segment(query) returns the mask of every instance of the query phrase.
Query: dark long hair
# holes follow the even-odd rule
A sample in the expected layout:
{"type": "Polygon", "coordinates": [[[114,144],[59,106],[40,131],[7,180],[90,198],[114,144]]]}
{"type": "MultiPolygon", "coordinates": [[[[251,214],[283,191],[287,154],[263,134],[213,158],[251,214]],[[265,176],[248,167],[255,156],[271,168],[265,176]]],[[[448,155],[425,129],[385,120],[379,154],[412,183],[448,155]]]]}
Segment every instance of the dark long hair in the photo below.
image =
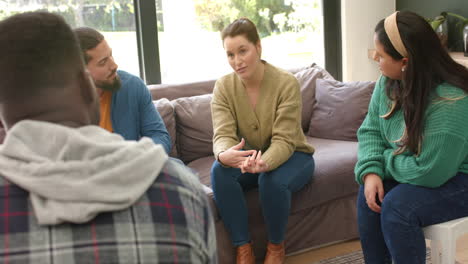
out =
{"type": "MultiPolygon", "coordinates": [[[[401,81],[389,79],[386,84],[386,91],[387,95],[392,101],[392,106],[390,112],[385,115],[384,118],[390,118],[397,110],[402,109],[406,128],[405,133],[399,141],[400,146],[395,153],[399,154],[408,149],[412,152],[418,155],[421,147],[425,119],[424,121],[425,112],[430,102],[431,95],[441,83],[446,82],[468,92],[468,70],[463,66],[455,62],[449,55],[442,45],[434,31],[424,18],[412,12],[406,11],[400,11],[397,15],[397,23],[402,41],[408,53],[408,62],[401,81]]],[[[382,20],[376,25],[375,32],[378,40],[383,46],[386,53],[396,60],[400,60],[403,58],[395,49],[391,43],[384,29],[384,20],[382,20]]]]}

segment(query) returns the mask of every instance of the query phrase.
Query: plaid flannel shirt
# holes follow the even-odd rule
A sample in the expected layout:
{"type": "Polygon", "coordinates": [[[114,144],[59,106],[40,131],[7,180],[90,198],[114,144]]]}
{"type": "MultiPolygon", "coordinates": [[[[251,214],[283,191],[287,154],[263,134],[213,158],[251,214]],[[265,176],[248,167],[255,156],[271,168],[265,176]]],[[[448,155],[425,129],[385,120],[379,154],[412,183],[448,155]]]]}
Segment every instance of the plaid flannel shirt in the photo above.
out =
{"type": "Polygon", "coordinates": [[[131,207],[125,210],[109,213],[102,213],[86,224],[63,224],[51,226],[39,226],[36,220],[26,191],[0,177],[0,263],[32,263],[36,264],[49,263],[63,264],[86,263],[112,264],[125,263],[217,263],[215,233],[213,219],[206,195],[202,189],[197,177],[186,168],[176,162],[169,160],[154,183],[142,197],[131,207]]]}

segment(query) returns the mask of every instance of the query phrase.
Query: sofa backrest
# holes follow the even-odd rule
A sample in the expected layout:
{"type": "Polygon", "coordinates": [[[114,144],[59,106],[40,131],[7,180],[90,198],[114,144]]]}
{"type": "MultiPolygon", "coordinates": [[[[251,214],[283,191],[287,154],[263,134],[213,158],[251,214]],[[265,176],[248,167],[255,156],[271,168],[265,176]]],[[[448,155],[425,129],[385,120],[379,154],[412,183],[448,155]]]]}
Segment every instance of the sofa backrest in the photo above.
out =
{"type": "MultiPolygon", "coordinates": [[[[326,70],[314,63],[308,66],[295,68],[287,70],[290,72],[297,78],[300,83],[303,107],[301,124],[304,131],[308,130],[313,107],[315,106],[315,81],[318,79],[326,79],[335,80],[326,70]]],[[[212,93],[216,80],[207,80],[209,81],[194,82],[182,84],[163,84],[147,85],[152,95],[153,100],[158,100],[162,98],[166,98],[171,101],[180,98],[208,94],[212,93]]]]}
{"type": "MultiPolygon", "coordinates": [[[[302,127],[306,135],[322,138],[356,141],[356,132],[365,117],[371,94],[374,86],[374,82],[356,82],[344,83],[337,81],[326,71],[317,65],[313,65],[292,71],[299,82],[302,96],[302,127]]],[[[208,81],[203,83],[197,83],[193,92],[185,91],[193,88],[189,84],[173,86],[174,94],[167,97],[172,98],[181,95],[185,95],[170,101],[158,102],[162,99],[155,102],[175,144],[170,156],[178,157],[186,163],[204,157],[212,155],[212,139],[213,133],[210,104],[212,96],[211,92],[215,81],[208,81]],[[164,113],[170,113],[170,105],[175,116],[163,114],[160,109],[166,109],[164,113]],[[188,96],[190,94],[203,93],[210,90],[208,94],[188,96]]],[[[163,87],[164,93],[170,93],[171,85],[163,87]]],[[[158,86],[152,91],[156,91],[162,87],[158,86]]],[[[162,93],[155,98],[161,97],[162,93]]]]}
{"type": "Polygon", "coordinates": [[[193,82],[189,83],[179,84],[160,84],[148,85],[148,89],[150,90],[153,100],[157,100],[163,98],[167,98],[168,100],[172,100],[183,97],[187,97],[200,95],[212,93],[216,80],[209,80],[207,81],[193,82]]]}

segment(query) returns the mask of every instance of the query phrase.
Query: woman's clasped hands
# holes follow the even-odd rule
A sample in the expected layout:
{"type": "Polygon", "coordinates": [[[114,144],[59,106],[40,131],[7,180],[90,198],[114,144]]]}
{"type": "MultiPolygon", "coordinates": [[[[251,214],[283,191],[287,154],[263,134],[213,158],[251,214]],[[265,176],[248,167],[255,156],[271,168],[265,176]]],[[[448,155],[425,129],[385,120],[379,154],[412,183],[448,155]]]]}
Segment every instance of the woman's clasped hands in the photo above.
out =
{"type": "Polygon", "coordinates": [[[241,173],[260,173],[268,171],[268,165],[262,158],[262,151],[252,150],[242,150],[245,144],[245,140],[242,138],[240,143],[219,154],[218,158],[221,163],[227,166],[241,169],[241,173]]]}

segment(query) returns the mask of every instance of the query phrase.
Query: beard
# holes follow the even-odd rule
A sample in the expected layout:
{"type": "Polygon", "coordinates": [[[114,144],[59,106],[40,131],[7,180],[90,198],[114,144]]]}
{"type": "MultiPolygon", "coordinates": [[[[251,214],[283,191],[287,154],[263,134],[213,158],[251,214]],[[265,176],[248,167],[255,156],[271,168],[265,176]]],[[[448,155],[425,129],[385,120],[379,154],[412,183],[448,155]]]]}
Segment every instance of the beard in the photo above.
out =
{"type": "Polygon", "coordinates": [[[95,84],[97,87],[103,90],[114,92],[119,90],[121,86],[121,81],[119,76],[117,75],[116,74],[116,78],[113,80],[109,82],[100,81],[96,81],[95,84]]]}

